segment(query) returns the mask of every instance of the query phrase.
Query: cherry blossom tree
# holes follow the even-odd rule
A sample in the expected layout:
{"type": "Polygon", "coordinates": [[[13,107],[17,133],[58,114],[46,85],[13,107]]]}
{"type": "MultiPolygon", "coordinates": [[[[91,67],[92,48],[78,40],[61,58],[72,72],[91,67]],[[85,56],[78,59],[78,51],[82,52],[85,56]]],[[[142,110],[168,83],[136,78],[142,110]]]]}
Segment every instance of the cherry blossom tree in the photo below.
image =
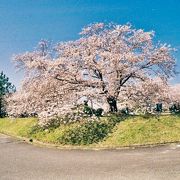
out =
{"type": "Polygon", "coordinates": [[[136,84],[130,84],[132,85],[123,90],[122,88],[122,91],[120,99],[122,99],[124,103],[122,104],[127,104],[130,108],[136,110],[134,111],[139,111],[145,113],[152,113],[154,108],[157,103],[162,103],[163,101],[163,106],[167,108],[168,110],[168,107],[167,107],[170,101],[169,92],[169,85],[161,79],[160,78],[157,78],[153,79],[148,79],[148,81],[143,81],[136,84]]]}
{"type": "Polygon", "coordinates": [[[171,110],[172,111],[176,112],[176,111],[180,112],[180,84],[173,84],[175,85],[171,85],[168,90],[169,93],[168,96],[170,100],[169,107],[171,110]]]}
{"type": "Polygon", "coordinates": [[[180,102],[180,84],[174,84],[176,85],[171,85],[169,88],[169,96],[171,100],[171,102],[177,102],[175,101],[180,102]]]}
{"type": "Polygon", "coordinates": [[[62,112],[63,107],[76,104],[77,100],[85,96],[97,101],[100,100],[105,103],[108,103],[111,111],[117,111],[117,100],[122,101],[121,96],[124,90],[126,90],[130,87],[144,82],[144,87],[149,80],[157,77],[160,78],[165,82],[175,74],[175,60],[173,57],[172,53],[174,49],[170,46],[166,44],[156,43],[153,42],[154,32],[146,32],[141,29],[135,29],[129,24],[124,25],[97,23],[83,28],[80,34],[81,36],[78,40],[60,43],[54,48],[50,48],[49,43],[43,40],[39,44],[38,48],[34,51],[21,54],[15,56],[14,59],[17,68],[25,70],[26,76],[25,84],[23,87],[26,93],[30,93],[31,100],[27,102],[42,112],[47,112],[47,108],[52,108],[51,111],[62,112]],[[57,109],[52,104],[56,103],[57,109]],[[57,107],[57,101],[59,105],[57,107]]]}
{"type": "Polygon", "coordinates": [[[159,43],[155,44],[153,42],[154,32],[145,32],[141,29],[139,30],[133,29],[131,25],[122,25],[97,23],[99,24],[93,24],[84,28],[81,33],[82,37],[76,41],[60,44],[57,48],[59,55],[60,55],[54,66],[55,70],[55,78],[63,82],[75,83],[85,88],[90,88],[90,90],[94,89],[105,96],[111,110],[117,111],[116,103],[123,87],[143,81],[145,81],[149,78],[156,77],[160,77],[163,81],[167,81],[169,77],[173,76],[175,72],[174,69],[175,61],[172,55],[173,48],[168,45],[159,43]],[[72,74],[72,77],[61,75],[62,69],[60,68],[63,62],[64,66],[67,62],[71,64],[66,71],[68,75],[72,74]],[[114,101],[114,106],[112,109],[111,107],[114,101]]]}

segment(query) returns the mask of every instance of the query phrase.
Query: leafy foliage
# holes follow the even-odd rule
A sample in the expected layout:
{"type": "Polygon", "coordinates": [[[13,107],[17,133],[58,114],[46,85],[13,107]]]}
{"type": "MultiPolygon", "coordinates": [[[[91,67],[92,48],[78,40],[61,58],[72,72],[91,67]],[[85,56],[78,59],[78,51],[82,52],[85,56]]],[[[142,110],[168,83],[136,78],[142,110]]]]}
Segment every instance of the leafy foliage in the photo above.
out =
{"type": "Polygon", "coordinates": [[[90,116],[92,116],[95,110],[87,105],[85,105],[84,108],[84,113],[90,116]]]}
{"type": "Polygon", "coordinates": [[[76,128],[69,129],[67,132],[66,130],[64,134],[59,140],[59,142],[63,144],[73,144],[77,145],[86,144],[90,144],[99,142],[101,140],[106,137],[109,132],[111,132],[112,128],[112,127],[107,124],[109,123],[101,122],[93,121],[95,122],[87,122],[81,125],[80,125],[76,128]]]}
{"type": "Polygon", "coordinates": [[[99,143],[97,142],[101,141],[109,135],[109,132],[110,134],[117,123],[123,120],[124,119],[119,117],[114,116],[111,117],[103,120],[97,121],[91,121],[80,124],[78,126],[70,128],[71,129],[66,130],[63,134],[64,135],[59,138],[59,142],[63,144],[80,145],[86,145],[94,143],[99,143]]]}
{"type": "Polygon", "coordinates": [[[90,116],[94,115],[93,114],[98,117],[102,116],[103,110],[102,108],[95,109],[90,107],[87,105],[85,105],[84,108],[84,110],[83,110],[85,114],[89,115],[90,116]]]}
{"type": "Polygon", "coordinates": [[[101,108],[99,108],[93,113],[98,117],[102,116],[102,114],[104,110],[101,108]]]}
{"type": "Polygon", "coordinates": [[[5,95],[7,95],[11,93],[15,92],[16,89],[14,85],[11,85],[13,84],[9,82],[9,78],[7,77],[6,76],[2,71],[0,74],[0,116],[1,118],[5,116],[6,114],[6,106],[5,95]]]}

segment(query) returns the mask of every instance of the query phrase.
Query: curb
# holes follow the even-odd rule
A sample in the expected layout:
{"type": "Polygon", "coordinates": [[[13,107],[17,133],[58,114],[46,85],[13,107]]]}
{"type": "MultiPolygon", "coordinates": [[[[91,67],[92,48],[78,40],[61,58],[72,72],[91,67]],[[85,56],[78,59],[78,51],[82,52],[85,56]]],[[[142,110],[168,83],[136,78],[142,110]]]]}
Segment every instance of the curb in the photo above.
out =
{"type": "Polygon", "coordinates": [[[0,132],[0,134],[5,135],[12,138],[19,140],[22,140],[22,142],[26,142],[25,143],[40,147],[53,148],[53,149],[68,150],[91,150],[95,151],[110,150],[130,150],[146,148],[152,148],[168,146],[177,145],[177,146],[179,145],[180,147],[180,141],[170,142],[161,143],[151,144],[141,144],[143,145],[136,144],[128,146],[106,147],[100,147],[86,146],[82,146],[64,145],[48,143],[45,143],[34,139],[18,136],[14,136],[7,133],[0,132]]]}

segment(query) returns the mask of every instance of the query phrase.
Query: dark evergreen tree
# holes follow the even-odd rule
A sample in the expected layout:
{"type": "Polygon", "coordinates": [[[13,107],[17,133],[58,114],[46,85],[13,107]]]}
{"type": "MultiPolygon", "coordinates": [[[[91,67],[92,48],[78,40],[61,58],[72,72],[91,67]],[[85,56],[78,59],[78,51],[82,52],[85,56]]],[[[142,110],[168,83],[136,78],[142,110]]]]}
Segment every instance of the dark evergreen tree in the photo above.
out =
{"type": "Polygon", "coordinates": [[[0,118],[4,117],[6,114],[6,107],[5,96],[16,91],[16,90],[15,86],[11,83],[9,82],[9,78],[7,77],[6,76],[2,71],[0,74],[0,118]]]}

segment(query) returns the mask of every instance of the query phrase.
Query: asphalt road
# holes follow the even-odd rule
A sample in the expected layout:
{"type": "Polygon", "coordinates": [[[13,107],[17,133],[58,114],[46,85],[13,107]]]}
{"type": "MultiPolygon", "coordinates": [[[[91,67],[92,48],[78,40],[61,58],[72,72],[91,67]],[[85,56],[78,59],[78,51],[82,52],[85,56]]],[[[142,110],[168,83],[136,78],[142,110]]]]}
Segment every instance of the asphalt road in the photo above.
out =
{"type": "Polygon", "coordinates": [[[173,145],[150,148],[140,148],[128,150],[101,150],[97,151],[89,150],[61,150],[35,146],[21,141],[10,138],[4,135],[0,135],[0,180],[98,180],[130,180],[128,179],[137,180],[180,180],[180,145],[173,145]]]}

